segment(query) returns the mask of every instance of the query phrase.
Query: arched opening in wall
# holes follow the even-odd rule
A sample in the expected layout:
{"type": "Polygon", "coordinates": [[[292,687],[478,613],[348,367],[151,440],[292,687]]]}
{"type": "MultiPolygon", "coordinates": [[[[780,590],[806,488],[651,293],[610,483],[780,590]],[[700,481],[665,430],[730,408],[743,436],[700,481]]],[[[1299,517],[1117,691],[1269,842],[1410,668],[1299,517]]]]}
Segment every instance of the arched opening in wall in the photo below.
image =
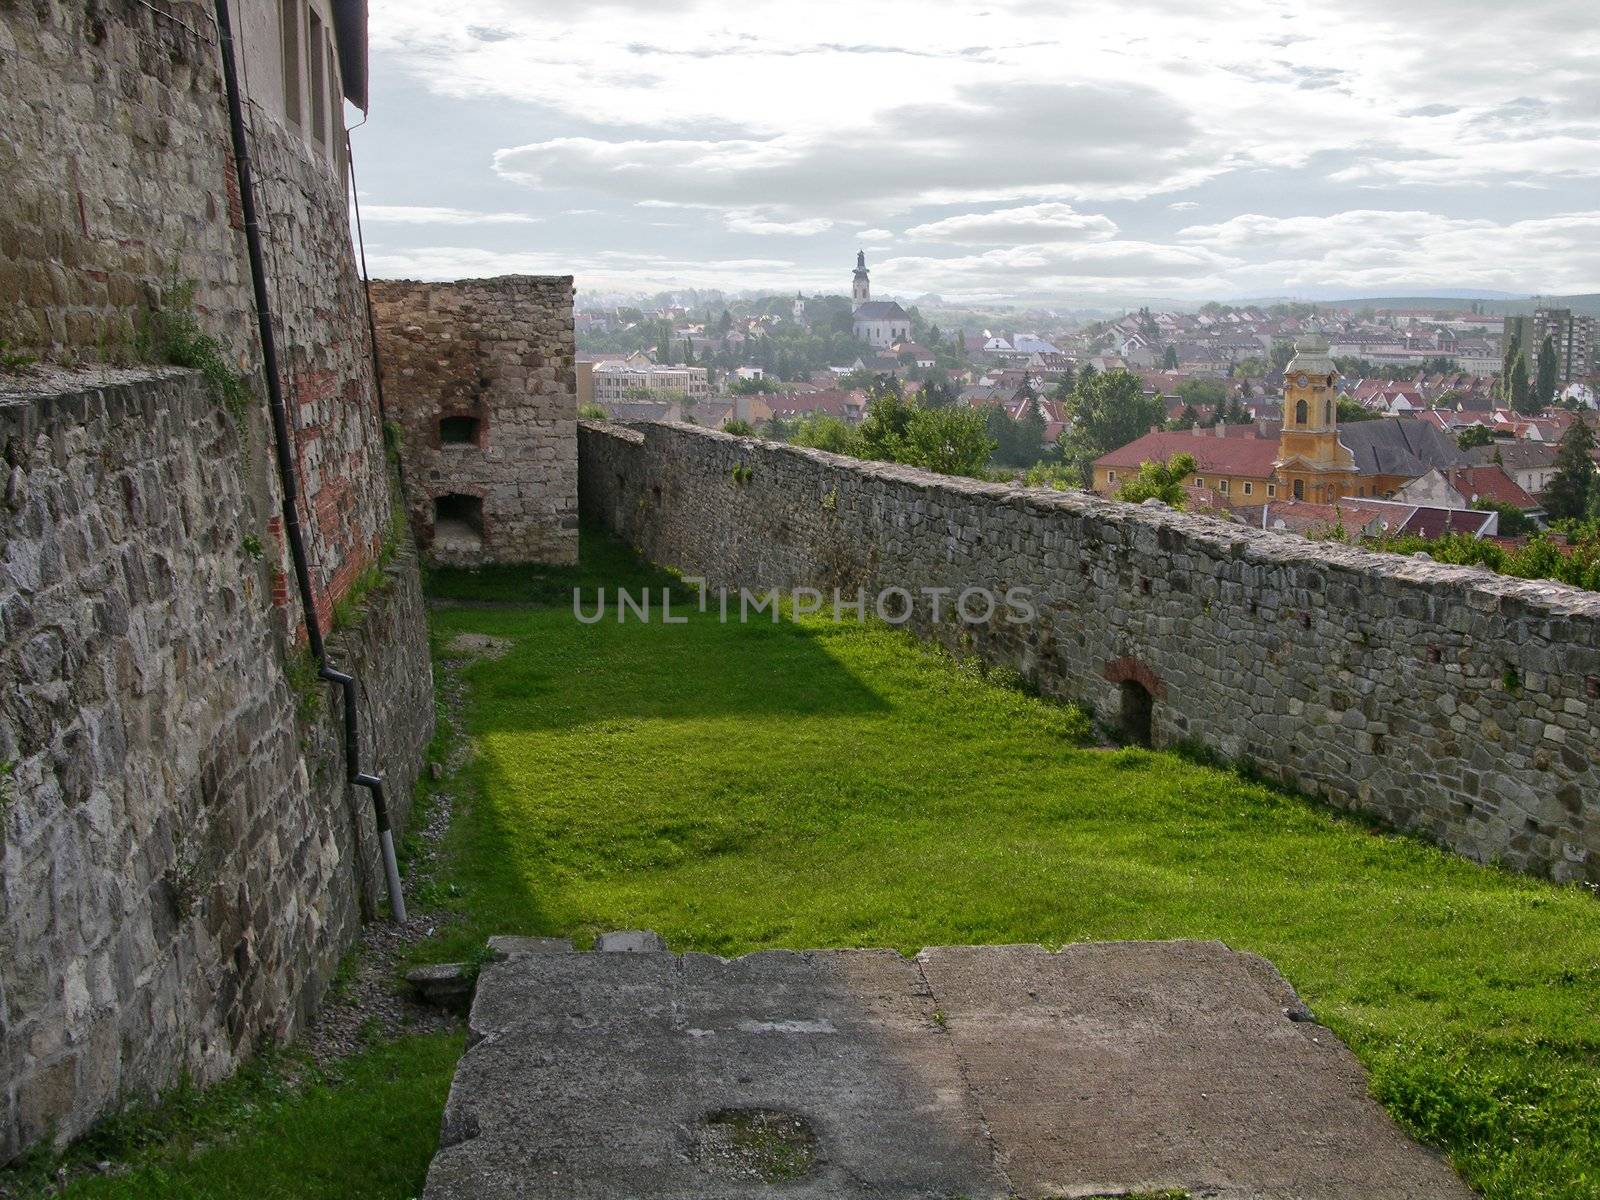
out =
{"type": "Polygon", "coordinates": [[[1296,500],[1304,500],[1304,481],[1298,479],[1293,482],[1293,495],[1296,500]]]}
{"type": "Polygon", "coordinates": [[[435,548],[444,545],[474,549],[481,548],[483,537],[483,502],[480,497],[458,494],[446,494],[435,498],[434,505],[433,542],[435,548]]]}
{"type": "Polygon", "coordinates": [[[1150,691],[1141,683],[1131,678],[1120,682],[1120,726],[1124,739],[1131,744],[1146,747],[1152,746],[1154,699],[1150,691]]]}
{"type": "Polygon", "coordinates": [[[1308,406],[1306,400],[1302,399],[1297,401],[1295,411],[1297,424],[1305,426],[1308,422],[1308,406]]]}
{"type": "Polygon", "coordinates": [[[438,424],[438,439],[441,446],[479,445],[482,427],[479,418],[468,415],[452,415],[441,417],[438,424]]]}

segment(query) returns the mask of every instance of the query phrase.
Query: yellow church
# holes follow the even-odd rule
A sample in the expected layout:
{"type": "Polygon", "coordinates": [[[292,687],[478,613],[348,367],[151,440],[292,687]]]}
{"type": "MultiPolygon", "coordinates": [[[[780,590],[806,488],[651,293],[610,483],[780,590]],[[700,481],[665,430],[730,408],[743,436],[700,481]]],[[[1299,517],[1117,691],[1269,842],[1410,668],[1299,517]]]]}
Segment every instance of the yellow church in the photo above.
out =
{"type": "Polygon", "coordinates": [[[1308,335],[1296,341],[1296,354],[1285,369],[1284,415],[1277,456],[1272,465],[1282,495],[1317,503],[1329,503],[1343,496],[1358,494],[1358,470],[1351,450],[1340,441],[1335,384],[1338,374],[1328,354],[1328,342],[1320,335],[1308,335]]]}

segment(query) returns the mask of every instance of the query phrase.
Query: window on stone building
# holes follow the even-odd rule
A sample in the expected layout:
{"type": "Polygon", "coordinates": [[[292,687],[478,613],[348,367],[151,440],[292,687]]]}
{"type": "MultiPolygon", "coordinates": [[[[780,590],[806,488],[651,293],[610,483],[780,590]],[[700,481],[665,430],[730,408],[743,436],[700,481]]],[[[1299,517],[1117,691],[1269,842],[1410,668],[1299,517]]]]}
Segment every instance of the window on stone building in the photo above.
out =
{"type": "Polygon", "coordinates": [[[1107,475],[1108,483],[1115,483],[1117,479],[1116,471],[1108,471],[1107,475]]]}
{"type": "Polygon", "coordinates": [[[1267,495],[1270,499],[1276,497],[1276,484],[1267,484],[1267,495]]]}
{"type": "Polygon", "coordinates": [[[452,445],[477,445],[480,439],[481,423],[478,418],[467,415],[453,415],[440,418],[438,426],[439,442],[441,446],[452,445]]]}
{"type": "Polygon", "coordinates": [[[1226,494],[1230,491],[1230,481],[1227,479],[1223,479],[1219,481],[1218,488],[1221,493],[1226,494]]]}
{"type": "Polygon", "coordinates": [[[1304,500],[1304,481],[1296,479],[1293,483],[1293,495],[1296,500],[1304,500]]]}
{"type": "Polygon", "coordinates": [[[1302,399],[1296,402],[1296,423],[1300,425],[1305,425],[1308,421],[1308,406],[1306,400],[1302,399]]]}
{"type": "Polygon", "coordinates": [[[344,142],[342,120],[342,90],[340,86],[334,50],[330,40],[326,50],[326,70],[328,94],[330,102],[331,135],[334,161],[342,176],[344,142]]]}
{"type": "Polygon", "coordinates": [[[1243,483],[1243,494],[1248,496],[1253,494],[1253,485],[1251,482],[1247,481],[1243,483]]]}
{"type": "Polygon", "coordinates": [[[300,0],[280,0],[280,15],[284,100],[286,120],[295,127],[301,123],[301,105],[300,0]]]}
{"type": "Polygon", "coordinates": [[[310,120],[313,134],[317,142],[325,145],[327,138],[327,110],[326,77],[321,65],[325,55],[325,38],[322,21],[314,11],[309,14],[309,32],[307,42],[307,60],[309,67],[311,106],[310,120]]]}

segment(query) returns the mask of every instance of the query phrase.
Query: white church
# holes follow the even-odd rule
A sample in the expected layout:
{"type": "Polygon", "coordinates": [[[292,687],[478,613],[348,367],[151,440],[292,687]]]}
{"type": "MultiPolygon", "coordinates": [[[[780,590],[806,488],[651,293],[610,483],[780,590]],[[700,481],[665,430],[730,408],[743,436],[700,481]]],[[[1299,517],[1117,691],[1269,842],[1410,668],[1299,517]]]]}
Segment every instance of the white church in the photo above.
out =
{"type": "Polygon", "coordinates": [[[885,349],[910,340],[910,317],[898,303],[891,301],[872,302],[870,298],[869,274],[863,250],[859,250],[852,285],[854,335],[875,348],[885,349]]]}

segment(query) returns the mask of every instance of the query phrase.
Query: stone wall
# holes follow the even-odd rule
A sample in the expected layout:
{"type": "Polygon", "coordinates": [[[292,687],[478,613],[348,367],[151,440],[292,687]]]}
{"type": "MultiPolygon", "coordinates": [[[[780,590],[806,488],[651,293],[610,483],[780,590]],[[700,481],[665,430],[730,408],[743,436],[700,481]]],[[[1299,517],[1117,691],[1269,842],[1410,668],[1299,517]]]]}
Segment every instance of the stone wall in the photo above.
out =
{"type": "Polygon", "coordinates": [[[898,585],[920,597],[911,625],[957,649],[1015,669],[1044,693],[1082,702],[1114,721],[1148,698],[1155,744],[1198,743],[1328,801],[1435,839],[1468,856],[1563,880],[1600,881],[1600,595],[1243,527],[1154,507],[947,477],[675,425],[623,428],[585,422],[579,427],[583,513],[615,529],[653,561],[732,587],[842,586],[846,597],[898,585]],[[1031,588],[1039,620],[1015,626],[999,619],[969,625],[951,617],[952,601],[967,587],[1031,588]],[[924,588],[949,588],[944,621],[934,622],[924,588]]]}
{"type": "MultiPolygon", "coordinates": [[[[347,786],[338,697],[315,681],[274,596],[270,527],[278,509],[264,422],[241,431],[195,373],[170,369],[109,386],[0,399],[5,488],[0,510],[0,1141],[0,1162],[38,1138],[73,1136],[124,1099],[152,1096],[187,1072],[202,1084],[220,1078],[261,1042],[293,1036],[320,998],[365,911],[381,910],[384,887],[368,795],[347,786]]],[[[401,825],[434,720],[430,666],[416,565],[403,548],[366,602],[364,620],[329,639],[334,661],[360,676],[367,767],[383,772],[401,825]]]]}
{"type": "MultiPolygon", "coordinates": [[[[48,365],[0,376],[0,438],[7,487],[0,513],[0,1033],[0,1161],[39,1138],[74,1136],[124,1098],[152,1095],[187,1071],[204,1083],[225,1073],[260,1040],[290,1037],[301,1025],[383,888],[368,797],[348,791],[336,701],[312,681],[321,711],[304,718],[285,663],[305,686],[304,635],[279,516],[280,494],[260,381],[237,427],[191,373],[151,371],[153,312],[188,319],[217,341],[228,366],[259,376],[258,334],[210,6],[157,0],[0,0],[0,51],[8,105],[0,162],[0,341],[48,365]]],[[[247,109],[271,296],[318,614],[324,629],[356,580],[380,561],[388,583],[368,599],[365,622],[332,638],[335,661],[361,677],[365,766],[382,774],[402,821],[434,714],[417,563],[397,539],[359,277],[351,246],[341,156],[312,145],[253,102],[247,109]]],[[[235,13],[244,59],[257,67],[276,58],[261,31],[277,27],[273,0],[242,0],[235,13]]]]}
{"type": "MultiPolygon", "coordinates": [[[[153,309],[172,309],[192,284],[194,313],[236,366],[251,371],[258,363],[255,315],[210,6],[127,0],[0,0],[0,60],[5,62],[7,95],[27,99],[8,106],[0,159],[0,335],[11,351],[59,363],[131,365],[150,351],[138,341],[153,309]]],[[[254,103],[248,113],[269,283],[299,463],[319,614],[327,622],[333,603],[372,559],[388,525],[389,505],[360,279],[353,258],[343,173],[327,156],[254,103]]],[[[260,47],[248,42],[247,28],[276,29],[267,0],[246,0],[235,9],[236,35],[260,72],[260,47]]]]}
{"type": "Polygon", "coordinates": [[[573,563],[577,557],[577,464],[572,277],[510,276],[448,283],[377,281],[371,283],[388,411],[401,428],[408,508],[420,542],[437,562],[458,565],[503,562],[573,563]]]}

